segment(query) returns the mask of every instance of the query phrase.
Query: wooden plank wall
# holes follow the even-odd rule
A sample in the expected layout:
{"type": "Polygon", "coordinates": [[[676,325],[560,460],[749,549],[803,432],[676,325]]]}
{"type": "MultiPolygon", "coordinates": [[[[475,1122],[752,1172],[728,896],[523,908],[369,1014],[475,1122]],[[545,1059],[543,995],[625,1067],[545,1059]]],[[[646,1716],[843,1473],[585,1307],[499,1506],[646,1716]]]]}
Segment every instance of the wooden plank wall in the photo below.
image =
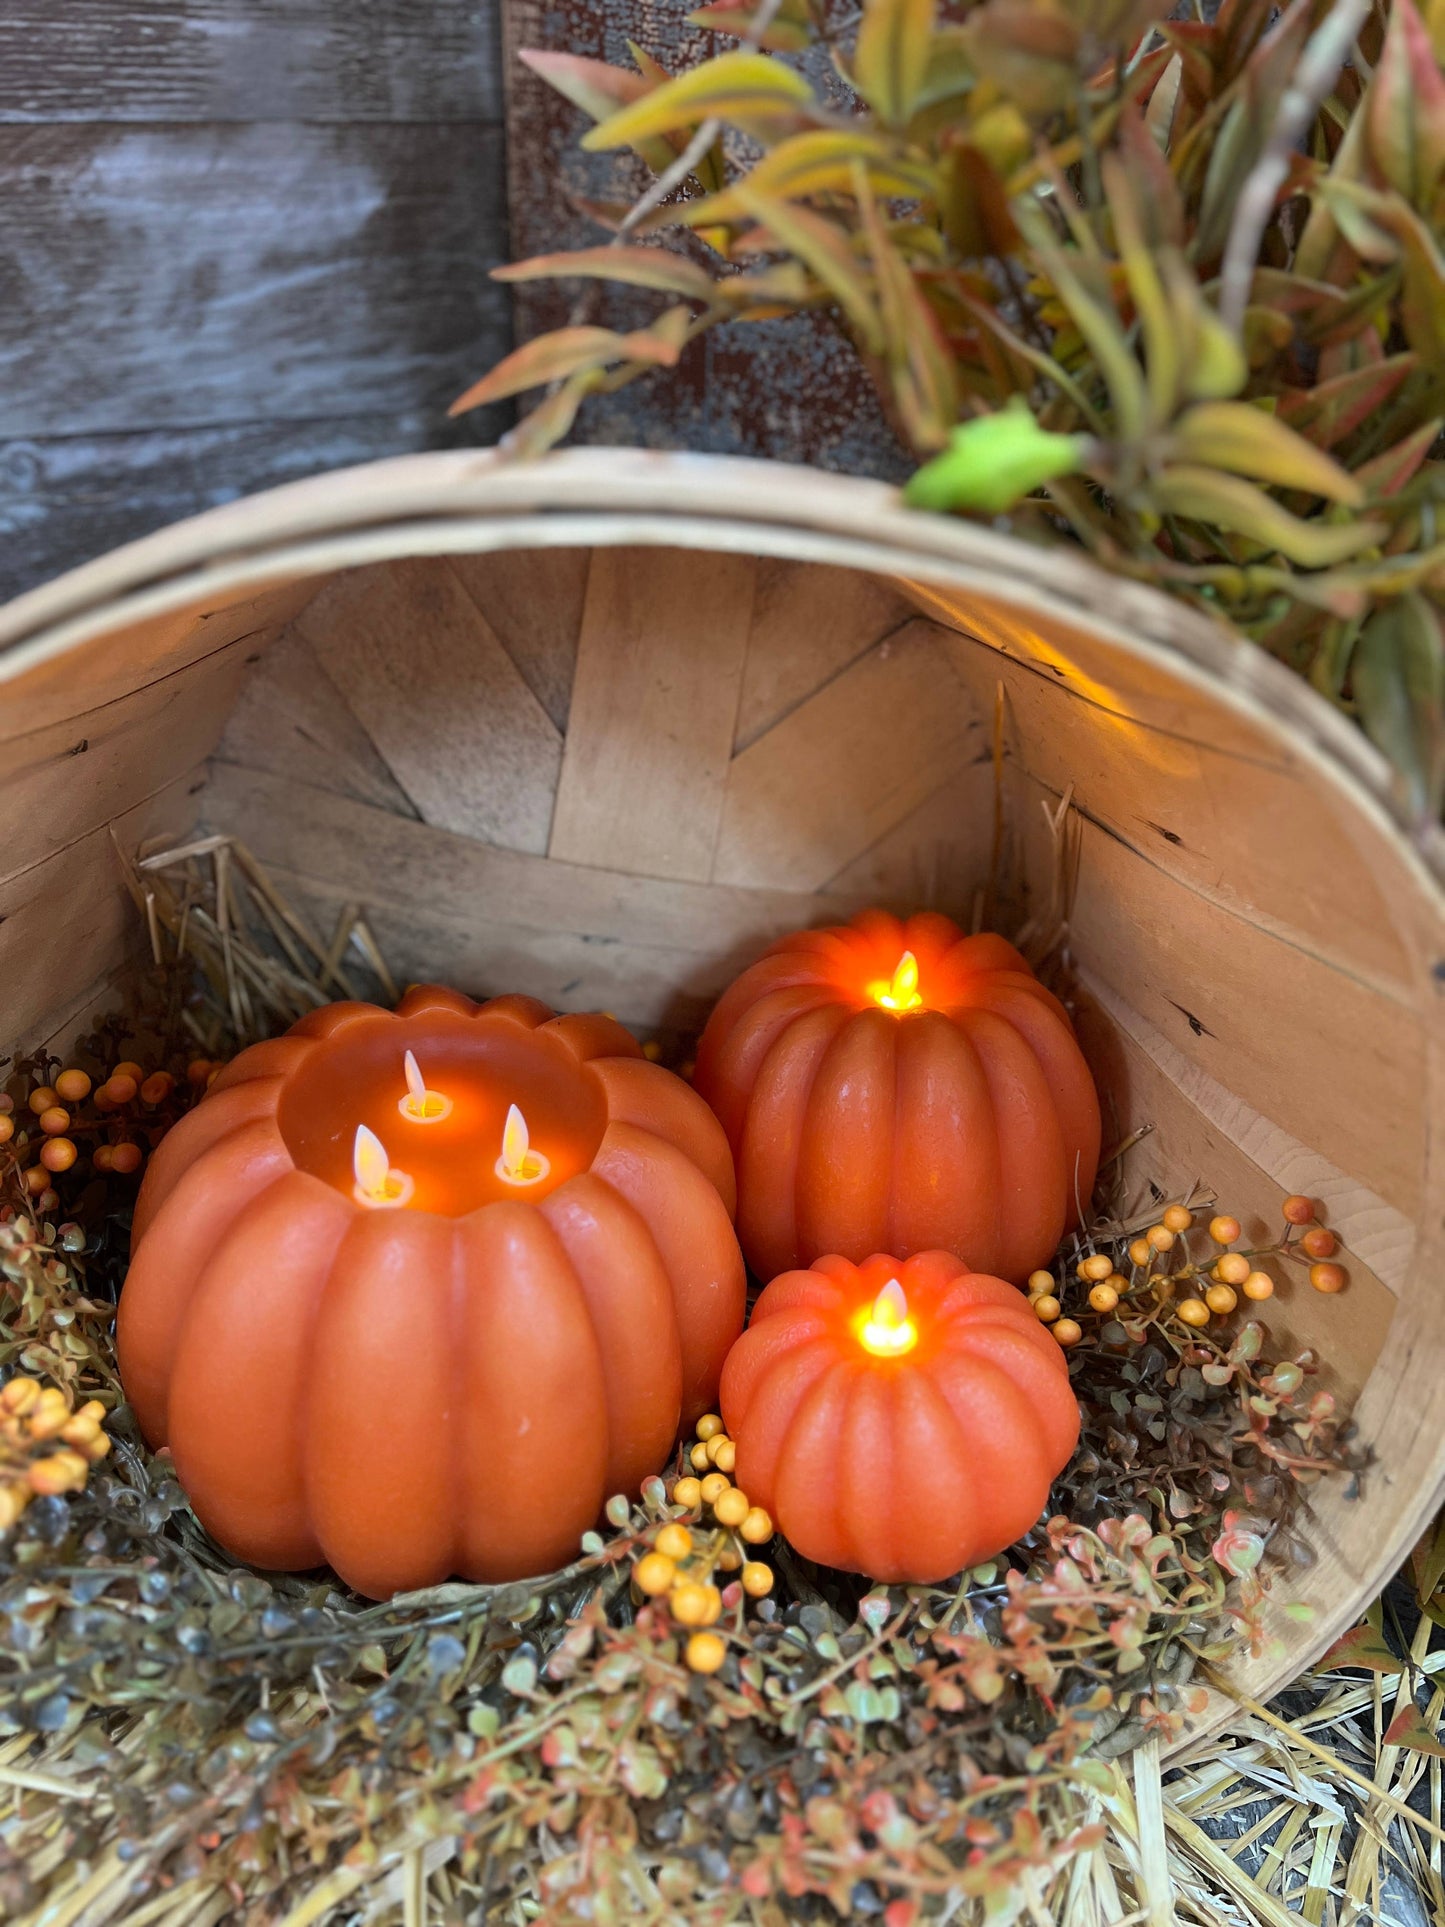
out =
{"type": "Polygon", "coordinates": [[[235,833],[326,931],[343,903],[362,904],[397,979],[433,977],[478,995],[521,987],[562,1009],[608,1009],[643,1032],[692,1036],[730,977],[784,931],[841,919],[874,900],[906,910],[932,904],[968,918],[985,879],[989,847],[969,827],[991,819],[993,776],[986,730],[951,663],[942,630],[916,619],[885,585],[850,571],[685,551],[597,549],[419,559],[342,572],[308,603],[265,657],[250,658],[200,806],[208,827],[235,833]],[[430,673],[416,676],[418,613],[430,673]]]}
{"type": "Polygon", "coordinates": [[[419,448],[494,440],[506,420],[496,410],[449,428],[445,405],[510,345],[510,305],[487,271],[507,255],[498,0],[5,0],[0,9],[0,599],[143,532],[232,497],[315,471],[419,448]]]}
{"type": "MultiPolygon", "coordinates": [[[[0,601],[126,540],[215,504],[307,474],[420,448],[491,443],[509,422],[510,408],[447,423],[445,405],[511,345],[513,303],[487,272],[501,260],[598,238],[573,196],[636,193],[647,179],[635,163],[579,154],[582,117],[514,60],[521,46],[560,48],[627,63],[630,37],[676,67],[726,43],[688,25],[684,0],[7,0],[0,7],[0,601]]],[[[825,319],[718,332],[669,376],[640,382],[586,409],[574,439],[753,454],[896,478],[907,466],[854,353],[825,319]]],[[[521,339],[566,320],[576,288],[535,283],[516,290],[515,335],[521,339]]],[[[595,318],[628,326],[656,311],[656,298],[593,286],[595,318]]]]}
{"type": "Polygon", "coordinates": [[[7,684],[0,705],[0,812],[8,831],[0,846],[0,1055],[48,1042],[88,1010],[111,1004],[117,979],[145,950],[145,931],[124,886],[118,852],[132,852],[153,835],[167,843],[184,838],[197,821],[208,758],[229,712],[272,636],[309,601],[314,585],[305,580],[235,595],[208,595],[187,607],[108,632],[7,684]]]}

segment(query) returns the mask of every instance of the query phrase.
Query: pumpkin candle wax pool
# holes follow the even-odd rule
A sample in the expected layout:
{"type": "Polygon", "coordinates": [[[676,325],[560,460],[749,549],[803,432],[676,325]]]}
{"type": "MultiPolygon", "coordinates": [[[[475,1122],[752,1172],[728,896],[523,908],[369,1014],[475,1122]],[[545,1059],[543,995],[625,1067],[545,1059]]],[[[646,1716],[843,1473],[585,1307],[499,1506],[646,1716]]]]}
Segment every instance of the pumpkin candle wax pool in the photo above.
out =
{"type": "Polygon", "coordinates": [[[729,1355],[722,1377],[720,1412],[737,1448],[734,1477],[751,1502],[766,1508],[787,1540],[808,1559],[889,1582],[935,1582],[993,1555],[1019,1538],[1041,1516],[1052,1482],[1074,1452],[1080,1421],[1063,1353],[1016,1289],[999,1279],[971,1272],[952,1255],[934,1250],[905,1260],[874,1254],[861,1267],[833,1256],[774,1280],[757,1300],[750,1324],[729,1355]]]}
{"type": "Polygon", "coordinates": [[[356,1590],[378,1597],[459,1574],[483,1582],[539,1574],[569,1560],[611,1492],[632,1489],[667,1456],[679,1427],[713,1402],[722,1362],[743,1321],[745,1277],[730,1218],[734,1181],[726,1139],[704,1104],[609,1017],[556,1016],[530,997],[504,997],[480,1006],[449,990],[414,988],[393,1014],[363,1003],[331,1005],[238,1057],[156,1150],[136,1207],[132,1263],[117,1318],[120,1374],[148,1441],[168,1445],[199,1518],[230,1551],[258,1565],[296,1570],[328,1561],[356,1590]]]}
{"type": "Polygon", "coordinates": [[[735,981],[712,1013],[699,1048],[694,1084],[723,1122],[737,1162],[739,1238],[749,1263],[764,1280],[830,1252],[860,1261],[870,1253],[948,1249],[978,1269],[1017,1281],[1048,1260],[1092,1191],[1100,1144],[1099,1101],[1067,1016],[1010,943],[990,933],[967,937],[947,917],[928,912],[904,920],[872,910],[845,926],[788,935],[735,981]]]}

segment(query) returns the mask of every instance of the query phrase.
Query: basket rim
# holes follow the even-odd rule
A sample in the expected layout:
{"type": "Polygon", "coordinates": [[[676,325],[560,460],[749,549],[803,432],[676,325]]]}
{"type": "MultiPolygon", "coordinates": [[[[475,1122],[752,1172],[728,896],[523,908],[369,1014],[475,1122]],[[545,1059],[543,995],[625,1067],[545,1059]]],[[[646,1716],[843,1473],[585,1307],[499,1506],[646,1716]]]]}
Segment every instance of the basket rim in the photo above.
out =
{"type": "MultiPolygon", "coordinates": [[[[1128,659],[1162,668],[1179,683],[1268,731],[1374,829],[1408,875],[1423,914],[1415,927],[1436,931],[1445,956],[1445,830],[1411,819],[1387,763],[1349,719],[1295,673],[1211,616],[1148,586],[1110,574],[1077,550],[1038,547],[1004,531],[904,508],[899,490],[886,484],[751,458],[596,447],[566,450],[523,464],[499,450],[433,452],[332,471],[213,509],[104,555],[0,608],[0,685],[107,634],[149,618],[370,562],[513,548],[628,546],[687,547],[826,564],[979,595],[1034,621],[1072,623],[1128,659]]],[[[1251,1688],[1269,1693],[1286,1683],[1345,1627],[1391,1569],[1409,1533],[1369,1557],[1363,1586],[1351,1589],[1306,1633],[1293,1635],[1285,1661],[1250,1665],[1251,1688]]],[[[1410,1453],[1418,1481],[1399,1506],[1417,1533],[1435,1507],[1445,1475],[1445,1447],[1417,1440],[1410,1453]]],[[[1391,1359],[1397,1376],[1412,1352],[1426,1293],[1423,1276],[1398,1301],[1376,1372],[1391,1359]]],[[[1428,956],[1421,955],[1414,978],[1420,1015],[1438,1039],[1445,1009],[1431,993],[1428,956]]],[[[1220,1701],[1190,1733],[1191,1738],[1219,1722],[1220,1701]]],[[[1435,1111],[1441,1106],[1439,1080],[1427,1074],[1435,1111]]]]}
{"type": "Polygon", "coordinates": [[[1022,611],[1084,622],[1128,655],[1167,663],[1185,681],[1240,710],[1289,727],[1292,744],[1375,818],[1445,908],[1445,827],[1412,816],[1386,759],[1354,724],[1295,672],[1210,615],[1145,584],[1108,572],[1078,549],[1040,546],[993,527],[905,507],[899,487],[764,458],[590,445],[519,462],[503,448],[424,452],[320,473],[204,511],[103,554],[0,605],[0,686],[96,636],[206,596],[410,554],[541,546],[701,545],[851,567],[981,591],[1022,611]],[[849,554],[819,552],[818,540],[848,543],[849,554]],[[345,553],[360,540],[369,544],[364,556],[345,553]]]}

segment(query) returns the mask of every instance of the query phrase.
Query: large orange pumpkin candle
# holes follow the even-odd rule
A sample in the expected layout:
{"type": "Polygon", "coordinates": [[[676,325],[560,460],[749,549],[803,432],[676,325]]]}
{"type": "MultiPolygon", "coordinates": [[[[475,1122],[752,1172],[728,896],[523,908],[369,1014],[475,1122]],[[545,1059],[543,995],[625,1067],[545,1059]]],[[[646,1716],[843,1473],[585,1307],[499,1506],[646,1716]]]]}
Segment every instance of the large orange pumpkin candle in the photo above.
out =
{"type": "Polygon", "coordinates": [[[725,1354],[743,1325],[745,1277],[731,1222],[733,1171],[724,1134],[702,1101],[608,1017],[557,1016],[529,997],[503,997],[481,1006],[445,989],[413,989],[394,1014],[362,1003],[332,1005],[239,1056],[156,1150],[139,1198],[117,1335],[122,1379],[147,1439],[168,1446],[199,1518],[232,1553],[263,1567],[297,1569],[327,1561],[358,1590],[377,1597],[458,1574],[486,1582],[540,1573],[569,1559],[610,1493],[632,1489],[667,1457],[680,1426],[713,1403],[725,1354]]]}
{"type": "Polygon", "coordinates": [[[1011,945],[992,933],[966,937],[948,918],[927,912],[906,920],[872,910],[845,926],[787,936],[734,982],[712,1014],[700,1045],[694,1082],[727,1131],[737,1165],[739,1237],[750,1265],[765,1279],[830,1252],[858,1260],[875,1251],[951,1250],[979,1269],[1018,1281],[1048,1259],[1092,1191],[1099,1150],[1098,1098],[1065,1012],[1011,945]]]}
{"type": "Polygon", "coordinates": [[[752,1503],[764,1507],[796,1549],[817,1562],[892,1582],[935,1582],[991,1556],[1016,1540],[1037,1520],[1078,1439],[1079,1419],[1063,1353],[1015,1288],[999,1279],[970,1272],[952,1255],[934,1250],[905,1260],[876,1254],[859,1267],[833,1256],[774,1280],[757,1301],[748,1330],[730,1352],[721,1381],[721,1415],[736,1445],[735,1479],[752,1503]]]}

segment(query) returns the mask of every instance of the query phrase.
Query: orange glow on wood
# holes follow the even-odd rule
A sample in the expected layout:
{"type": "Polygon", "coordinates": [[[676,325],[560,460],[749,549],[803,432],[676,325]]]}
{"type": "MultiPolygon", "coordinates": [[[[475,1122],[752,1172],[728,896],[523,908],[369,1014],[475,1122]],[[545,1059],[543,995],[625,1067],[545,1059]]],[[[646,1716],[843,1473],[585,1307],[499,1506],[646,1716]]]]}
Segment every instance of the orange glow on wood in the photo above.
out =
{"type": "Polygon", "coordinates": [[[916,1327],[908,1314],[907,1298],[901,1283],[895,1278],[889,1280],[878,1293],[859,1335],[864,1349],[877,1356],[897,1356],[909,1351],[916,1345],[918,1336],[916,1327]]]}

